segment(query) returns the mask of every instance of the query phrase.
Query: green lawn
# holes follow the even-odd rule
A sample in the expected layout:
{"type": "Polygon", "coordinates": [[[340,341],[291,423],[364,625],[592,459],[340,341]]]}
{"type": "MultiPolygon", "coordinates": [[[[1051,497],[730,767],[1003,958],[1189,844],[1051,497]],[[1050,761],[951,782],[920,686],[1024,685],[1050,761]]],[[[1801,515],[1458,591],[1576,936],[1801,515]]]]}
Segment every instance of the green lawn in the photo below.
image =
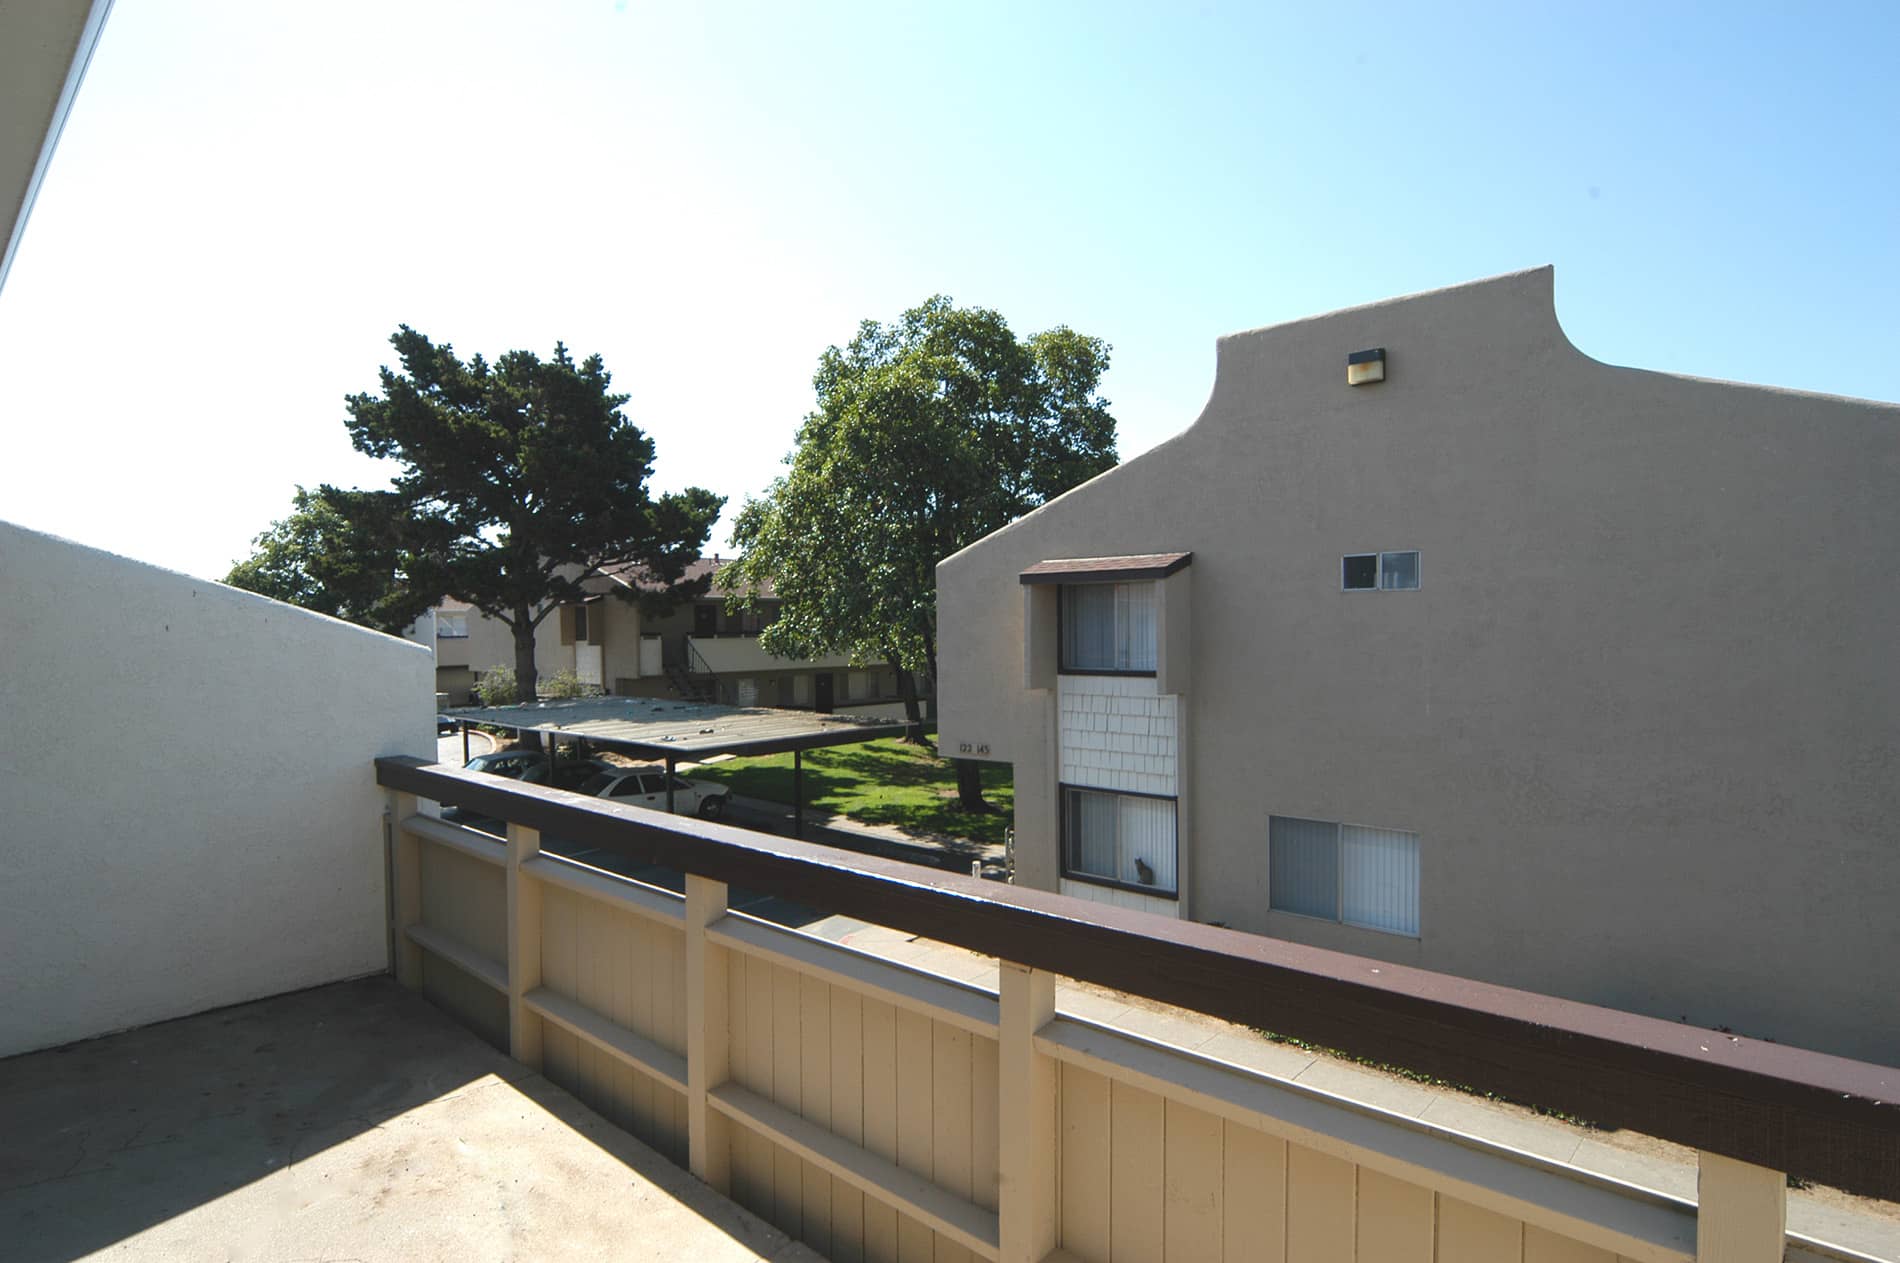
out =
{"type": "MultiPolygon", "coordinates": [[[[806,751],[802,760],[806,806],[869,823],[893,825],[913,832],[942,834],[1000,845],[1013,817],[1013,787],[1010,767],[985,765],[982,772],[984,798],[993,810],[983,814],[966,813],[958,808],[954,765],[931,754],[928,748],[887,738],[867,743],[806,751]]],[[[688,776],[726,785],[737,794],[791,804],[794,756],[790,753],[751,759],[736,759],[693,769],[688,776]]]]}

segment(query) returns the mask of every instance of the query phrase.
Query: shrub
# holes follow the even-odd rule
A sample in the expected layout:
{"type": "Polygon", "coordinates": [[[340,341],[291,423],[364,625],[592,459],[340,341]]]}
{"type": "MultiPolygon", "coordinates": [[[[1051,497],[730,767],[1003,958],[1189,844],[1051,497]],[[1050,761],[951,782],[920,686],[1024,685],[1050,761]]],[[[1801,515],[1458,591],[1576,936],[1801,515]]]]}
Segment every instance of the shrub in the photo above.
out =
{"type": "Polygon", "coordinates": [[[480,673],[474,691],[481,704],[488,707],[512,705],[517,701],[517,678],[513,668],[498,665],[480,673]]]}
{"type": "Polygon", "coordinates": [[[596,691],[595,687],[582,682],[572,670],[565,670],[540,678],[537,691],[542,696],[555,699],[567,699],[585,697],[596,691]]]}

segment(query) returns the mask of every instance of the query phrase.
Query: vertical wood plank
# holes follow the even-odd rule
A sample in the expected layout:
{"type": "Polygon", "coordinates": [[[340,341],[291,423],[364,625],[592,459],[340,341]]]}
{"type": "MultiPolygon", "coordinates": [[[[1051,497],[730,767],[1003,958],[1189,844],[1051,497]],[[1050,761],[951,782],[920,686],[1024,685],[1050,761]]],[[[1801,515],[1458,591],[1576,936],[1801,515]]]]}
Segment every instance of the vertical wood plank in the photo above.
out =
{"type": "MultiPolygon", "coordinates": [[[[761,1091],[754,1067],[755,1026],[759,1019],[751,999],[750,974],[757,964],[741,952],[728,952],[729,1035],[731,1043],[731,1075],[737,1082],[755,1091],[761,1091]]],[[[762,1139],[746,1127],[734,1126],[729,1129],[732,1169],[731,1196],[756,1214],[766,1215],[770,1200],[769,1154],[762,1139]]]]}
{"type": "MultiPolygon", "coordinates": [[[[549,887],[544,906],[544,949],[543,962],[546,985],[567,998],[578,999],[578,982],[575,966],[577,929],[574,917],[575,896],[568,892],[549,887]]],[[[554,1081],[571,1092],[577,1088],[579,1080],[579,1041],[564,1033],[559,1042],[558,1055],[550,1059],[543,1071],[554,1081]]]]}
{"type": "MultiPolygon", "coordinates": [[[[932,1022],[932,1146],[933,1182],[962,1198],[970,1199],[973,1191],[971,1033],[943,1022],[932,1022]]],[[[935,1253],[937,1263],[973,1263],[969,1248],[939,1236],[935,1253]]]]}
{"type": "Polygon", "coordinates": [[[1786,1177],[1784,1173],[1704,1151],[1698,1154],[1697,1263],[1780,1263],[1785,1250],[1786,1224],[1786,1177]]]}
{"type": "Polygon", "coordinates": [[[1358,1259],[1383,1263],[1433,1263],[1435,1231],[1435,1197],[1431,1190],[1362,1167],[1358,1173],[1356,1244],[1358,1259]]]}
{"type": "MultiPolygon", "coordinates": [[[[809,975],[800,975],[800,1022],[801,1113],[805,1118],[830,1130],[832,1119],[831,1080],[831,986],[809,975]]],[[[832,1255],[831,1174],[807,1160],[801,1163],[803,1239],[821,1254],[832,1255]]]]}
{"type": "Polygon", "coordinates": [[[971,1033],[945,1022],[932,1022],[932,1178],[935,1183],[968,1201],[973,1192],[971,1033]]]}
{"type": "Polygon", "coordinates": [[[1523,1249],[1523,1263],[1616,1263],[1612,1252],[1567,1238],[1534,1226],[1526,1225],[1524,1230],[1523,1249]]]}
{"type": "MultiPolygon", "coordinates": [[[[973,1035],[971,1045],[972,1197],[976,1204],[991,1210],[998,1209],[999,1159],[999,1048],[996,1040],[973,1035]]],[[[1048,1144],[1035,1159],[1051,1169],[1055,1160],[1053,1078],[1050,1074],[1046,1103],[1048,1118],[1048,1144]]],[[[1050,1243],[1053,1247],[1053,1184],[1051,1180],[1049,1197],[1051,1234],[1050,1243]]]]}
{"type": "MultiPolygon", "coordinates": [[[[864,1087],[862,1033],[863,1000],[856,992],[834,987],[830,1001],[831,1129],[840,1137],[855,1144],[864,1144],[864,1087]]],[[[864,1194],[843,1180],[834,1180],[831,1195],[832,1217],[832,1260],[836,1263],[860,1263],[864,1258],[864,1194]]]]}
{"type": "Polygon", "coordinates": [[[1164,1103],[1164,1253],[1169,1260],[1220,1259],[1223,1247],[1222,1216],[1224,1184],[1223,1123],[1217,1116],[1174,1102],[1164,1103]]]}
{"type": "MultiPolygon", "coordinates": [[[[628,913],[619,918],[621,945],[615,956],[627,984],[628,1006],[627,1027],[651,1039],[654,1023],[653,939],[664,930],[645,918],[628,913]]],[[[657,1107],[664,1102],[664,1091],[646,1074],[637,1074],[630,1086],[630,1111],[636,1121],[636,1134],[649,1143],[657,1146],[661,1139],[657,1107]]]]}
{"type": "Polygon", "coordinates": [[[669,1038],[682,1040],[667,1046],[687,1053],[688,1087],[684,1118],[672,1118],[673,1150],[678,1151],[681,1131],[685,1132],[687,1164],[693,1174],[720,1192],[732,1189],[731,1123],[708,1104],[708,1093],[730,1078],[732,1046],[729,951],[709,941],[705,928],[725,915],[727,908],[726,884],[687,874],[685,881],[683,998],[686,1011],[682,1030],[668,1029],[669,1038]]]}
{"type": "MultiPolygon", "coordinates": [[[[890,1003],[866,997],[862,1001],[861,1018],[864,1146],[871,1152],[891,1162],[897,1162],[897,1092],[896,1011],[890,1003]]],[[[895,1263],[898,1256],[898,1217],[894,1209],[876,1198],[864,1198],[864,1237],[866,1258],[877,1263],[895,1263]]]]}
{"type": "MultiPolygon", "coordinates": [[[[573,904],[576,998],[585,1007],[600,1013],[597,979],[599,957],[596,941],[595,922],[597,911],[592,900],[577,897],[573,904]]],[[[577,1041],[576,1092],[591,1108],[601,1110],[601,1054],[587,1041],[577,1041]]]]}
{"type": "Polygon", "coordinates": [[[1286,1253],[1288,1260],[1350,1260],[1355,1258],[1355,1232],[1356,1168],[1353,1164],[1296,1144],[1288,1144],[1286,1201],[1287,1213],[1286,1253]]]}
{"type": "MultiPolygon", "coordinates": [[[[800,976],[794,969],[772,966],[773,1029],[772,1034],[772,1100],[795,1113],[801,1110],[800,1027],[800,976]]],[[[773,1149],[774,1222],[790,1235],[802,1237],[803,1162],[797,1156],[775,1145],[773,1149]]]]}
{"type": "MultiPolygon", "coordinates": [[[[1223,1123],[1223,1257],[1229,1261],[1256,1260],[1260,1263],[1286,1263],[1286,1141],[1229,1121],[1223,1123]]],[[[1458,1256],[1445,1256],[1444,1263],[1452,1263],[1458,1256]]]]}
{"type": "Polygon", "coordinates": [[[1110,1207],[1111,1263],[1141,1263],[1162,1259],[1164,1202],[1163,1157],[1165,1138],[1164,1103],[1158,1095],[1115,1080],[1110,1088],[1110,1207]]]}
{"type": "Polygon", "coordinates": [[[1071,1064],[1059,1068],[1061,1105],[1060,1210],[1060,1245],[1087,1260],[1110,1259],[1110,1179],[1111,1117],[1109,1081],[1105,1077],[1071,1064]]]}
{"type": "Polygon", "coordinates": [[[1523,1263],[1523,1243],[1524,1227],[1521,1222],[1442,1194],[1439,1198],[1437,1231],[1438,1259],[1446,1263],[1456,1260],[1472,1263],[1523,1263]]]}
{"type": "MultiPolygon", "coordinates": [[[[636,928],[627,915],[603,908],[607,914],[600,919],[602,935],[598,946],[604,991],[603,1002],[610,1006],[602,1011],[619,1025],[631,1029],[633,1025],[635,981],[630,959],[633,953],[632,933],[636,928]]],[[[615,1059],[609,1059],[613,1069],[610,1078],[617,1116],[625,1129],[644,1140],[636,1102],[647,1077],[615,1059]]]]}
{"type": "MultiPolygon", "coordinates": [[[[931,1019],[905,1008],[896,1013],[897,1161],[900,1166],[930,1179],[932,1172],[932,1110],[934,1101],[932,1056],[931,1019]]],[[[920,1223],[900,1214],[898,1228],[899,1263],[934,1263],[933,1233],[920,1223]]]]}

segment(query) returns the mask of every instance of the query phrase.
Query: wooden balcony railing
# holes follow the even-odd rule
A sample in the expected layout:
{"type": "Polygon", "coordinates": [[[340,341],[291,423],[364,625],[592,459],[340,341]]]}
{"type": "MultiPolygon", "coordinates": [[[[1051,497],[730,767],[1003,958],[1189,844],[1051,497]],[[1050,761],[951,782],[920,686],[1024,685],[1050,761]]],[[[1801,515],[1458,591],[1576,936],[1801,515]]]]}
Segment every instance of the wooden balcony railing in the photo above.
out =
{"type": "Polygon", "coordinates": [[[720,1189],[840,1258],[1109,1258],[1168,1257],[1380,1258],[1422,1243],[1426,1258],[1780,1261],[1786,1246],[1785,1185],[1791,1175],[1877,1198],[1900,1201],[1900,1071],[1193,923],[1178,922],[394,757],[376,761],[390,805],[396,971],[720,1189]],[[1675,1201],[1056,1012],[1055,978],[1083,980],[1690,1146],[1700,1153],[1698,1205],[1675,1201]],[[998,958],[996,991],[959,984],[727,910],[729,886],[764,892],[998,958]],[[685,873],[684,897],[540,852],[540,835],[685,873]],[[507,843],[424,814],[423,799],[509,821],[507,843]]]}

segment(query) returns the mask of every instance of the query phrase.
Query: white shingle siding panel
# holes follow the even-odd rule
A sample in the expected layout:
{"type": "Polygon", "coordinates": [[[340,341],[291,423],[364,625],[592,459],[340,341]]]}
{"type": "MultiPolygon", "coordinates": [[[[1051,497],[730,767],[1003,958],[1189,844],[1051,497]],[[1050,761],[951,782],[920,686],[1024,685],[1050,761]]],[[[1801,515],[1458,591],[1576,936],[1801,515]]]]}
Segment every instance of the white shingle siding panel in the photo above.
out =
{"type": "Polygon", "coordinates": [[[1152,676],[1058,676],[1059,759],[1061,781],[1073,785],[1170,796],[1179,795],[1178,757],[1180,700],[1176,695],[1159,696],[1152,676]]]}

